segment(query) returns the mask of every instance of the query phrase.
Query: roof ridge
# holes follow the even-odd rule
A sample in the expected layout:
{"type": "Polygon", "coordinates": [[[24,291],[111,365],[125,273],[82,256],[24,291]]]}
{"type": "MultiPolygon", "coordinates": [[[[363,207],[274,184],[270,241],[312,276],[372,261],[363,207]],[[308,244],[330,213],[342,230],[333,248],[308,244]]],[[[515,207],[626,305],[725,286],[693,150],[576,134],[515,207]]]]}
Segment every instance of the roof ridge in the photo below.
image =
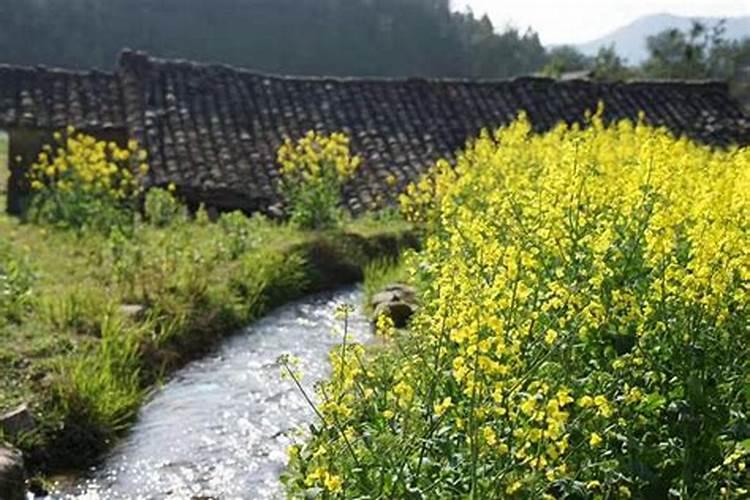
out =
{"type": "Polygon", "coordinates": [[[47,73],[56,74],[64,74],[72,76],[76,76],[85,77],[94,75],[115,77],[117,72],[111,71],[106,71],[98,68],[84,69],[67,68],[40,64],[31,66],[29,65],[17,65],[4,63],[0,63],[0,72],[5,71],[13,71],[24,72],[32,74],[43,74],[47,73]]]}
{"type": "Polygon", "coordinates": [[[188,70],[218,70],[232,72],[237,74],[284,81],[356,83],[391,83],[466,84],[484,86],[530,83],[534,84],[568,86],[584,85],[601,87],[634,86],[662,86],[670,88],[680,87],[701,89],[708,87],[716,87],[720,90],[728,90],[728,83],[718,79],[681,79],[677,80],[663,79],[634,79],[610,81],[602,81],[587,79],[560,80],[546,76],[532,75],[524,75],[506,78],[425,77],[421,76],[386,77],[376,76],[299,75],[269,72],[220,62],[200,61],[184,58],[168,58],[151,55],[144,51],[126,49],[121,52],[117,69],[122,69],[123,65],[133,63],[175,67],[188,70]]]}

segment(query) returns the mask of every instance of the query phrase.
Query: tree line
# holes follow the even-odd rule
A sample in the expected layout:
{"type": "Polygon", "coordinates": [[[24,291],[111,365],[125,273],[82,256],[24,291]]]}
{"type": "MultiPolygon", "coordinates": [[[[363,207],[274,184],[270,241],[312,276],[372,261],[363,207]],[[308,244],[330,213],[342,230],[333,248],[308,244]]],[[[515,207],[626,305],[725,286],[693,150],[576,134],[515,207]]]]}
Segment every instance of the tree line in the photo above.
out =
{"type": "Polygon", "coordinates": [[[280,73],[367,76],[429,76],[497,78],[536,72],[545,64],[546,52],[535,32],[512,29],[497,33],[489,18],[453,12],[449,0],[28,0],[1,0],[0,5],[0,57],[8,64],[39,64],[84,68],[111,68],[119,51],[124,47],[141,49],[160,56],[220,62],[280,73]]]}
{"type": "Polygon", "coordinates": [[[564,46],[546,50],[533,30],[522,31],[511,27],[499,32],[487,16],[477,17],[470,12],[453,12],[449,0],[0,0],[0,63],[111,69],[122,47],[141,49],[158,56],[220,62],[271,72],[301,75],[501,78],[539,73],[557,77],[576,71],[601,81],[634,78],[716,78],[730,81],[734,90],[750,102],[750,38],[734,42],[725,38],[723,24],[712,26],[696,24],[687,33],[670,29],[648,39],[649,60],[635,68],[619,57],[613,46],[604,48],[594,57],[587,57],[572,47],[564,46]]]}
{"type": "Polygon", "coordinates": [[[593,78],[603,80],[650,79],[679,79],[683,80],[714,79],[728,81],[732,90],[750,109],[750,36],[740,40],[730,40],[725,37],[725,23],[721,21],[712,26],[696,22],[686,32],[670,28],[646,39],[648,58],[639,66],[628,65],[627,61],[620,57],[613,46],[601,48],[596,56],[589,58],[573,47],[567,46],[558,47],[550,51],[543,73],[557,77],[570,73],[584,72],[593,78]]]}

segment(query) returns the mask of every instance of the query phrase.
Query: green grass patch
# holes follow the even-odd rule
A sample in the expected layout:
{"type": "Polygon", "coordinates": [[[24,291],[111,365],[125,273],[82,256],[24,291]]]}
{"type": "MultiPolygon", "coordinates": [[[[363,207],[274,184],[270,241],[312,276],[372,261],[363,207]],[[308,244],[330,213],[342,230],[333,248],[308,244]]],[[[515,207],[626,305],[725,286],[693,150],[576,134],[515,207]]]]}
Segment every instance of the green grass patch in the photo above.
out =
{"type": "Polygon", "coordinates": [[[394,257],[384,257],[376,259],[367,264],[364,270],[364,275],[363,288],[365,296],[365,304],[369,307],[373,296],[377,293],[383,290],[385,286],[395,283],[408,283],[410,279],[404,256],[398,256],[394,257]]]}

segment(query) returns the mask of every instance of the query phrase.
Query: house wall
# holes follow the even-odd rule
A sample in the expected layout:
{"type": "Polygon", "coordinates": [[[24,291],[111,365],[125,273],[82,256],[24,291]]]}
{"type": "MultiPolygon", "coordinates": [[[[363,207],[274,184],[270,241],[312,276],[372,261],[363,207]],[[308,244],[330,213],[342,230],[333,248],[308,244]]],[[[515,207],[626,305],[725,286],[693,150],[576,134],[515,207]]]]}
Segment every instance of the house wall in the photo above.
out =
{"type": "MultiPolygon", "coordinates": [[[[30,184],[27,179],[28,167],[35,162],[44,145],[54,143],[53,134],[55,130],[17,127],[8,130],[8,164],[10,172],[7,183],[7,212],[16,215],[22,215],[28,207],[31,196],[30,184]]],[[[126,129],[103,129],[94,131],[81,131],[91,135],[99,140],[112,141],[121,146],[126,146],[128,135],[126,129]]]]}

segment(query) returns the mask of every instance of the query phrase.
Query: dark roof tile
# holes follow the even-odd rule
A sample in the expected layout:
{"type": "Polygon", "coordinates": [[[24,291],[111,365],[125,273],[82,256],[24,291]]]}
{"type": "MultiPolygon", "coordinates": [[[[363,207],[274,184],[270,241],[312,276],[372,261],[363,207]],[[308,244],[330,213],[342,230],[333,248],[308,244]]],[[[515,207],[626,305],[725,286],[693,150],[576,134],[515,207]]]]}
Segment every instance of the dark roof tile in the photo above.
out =
{"type": "Polygon", "coordinates": [[[125,113],[119,79],[112,74],[95,71],[82,72],[40,67],[23,67],[0,65],[0,127],[6,128],[19,127],[29,127],[55,129],[71,125],[82,130],[94,130],[106,128],[125,128],[125,113]]]}
{"type": "MultiPolygon", "coordinates": [[[[353,151],[365,159],[359,174],[345,190],[351,208],[366,207],[375,200],[374,192],[392,196],[387,182],[391,175],[397,179],[396,188],[402,188],[440,157],[450,157],[483,128],[494,128],[510,122],[521,110],[526,111],[536,130],[547,130],[561,121],[582,122],[586,111],[596,109],[599,101],[605,102],[605,120],[636,119],[642,110],[650,123],[667,126],[671,131],[714,145],[750,142],[750,124],[728,94],[726,86],[720,83],[654,82],[601,83],[579,80],[560,82],[545,78],[524,77],[506,81],[343,79],[265,75],[221,65],[210,65],[150,58],[146,55],[129,52],[122,57],[119,70],[125,82],[138,81],[149,90],[144,108],[128,106],[128,122],[136,131],[146,130],[146,144],[152,154],[153,182],[187,182],[205,189],[214,185],[251,198],[279,202],[273,181],[277,178],[275,152],[285,135],[298,138],[311,129],[326,132],[343,131],[351,135],[353,151]]],[[[126,93],[139,87],[125,84],[126,93]]]]}
{"type": "Polygon", "coordinates": [[[124,51],[114,74],[0,66],[0,127],[30,126],[55,129],[68,125],[87,130],[122,126],[149,150],[150,182],[158,186],[173,182],[193,201],[210,203],[223,208],[264,209],[278,202],[276,152],[285,135],[296,139],[311,129],[328,133],[342,131],[352,136],[352,151],[365,159],[359,173],[345,189],[347,204],[355,211],[391,198],[440,158],[454,159],[456,151],[483,128],[497,128],[512,121],[519,112],[525,110],[536,130],[545,131],[562,121],[583,123],[585,111],[594,109],[603,100],[605,120],[637,119],[642,110],[649,123],[666,126],[675,133],[712,145],[750,144],[750,120],[730,97],[725,83],[656,81],[601,83],[584,80],[556,81],[548,78],[526,77],[503,81],[325,78],[266,75],[223,65],[198,64],[186,61],[155,59],[141,53],[124,51]]]}

